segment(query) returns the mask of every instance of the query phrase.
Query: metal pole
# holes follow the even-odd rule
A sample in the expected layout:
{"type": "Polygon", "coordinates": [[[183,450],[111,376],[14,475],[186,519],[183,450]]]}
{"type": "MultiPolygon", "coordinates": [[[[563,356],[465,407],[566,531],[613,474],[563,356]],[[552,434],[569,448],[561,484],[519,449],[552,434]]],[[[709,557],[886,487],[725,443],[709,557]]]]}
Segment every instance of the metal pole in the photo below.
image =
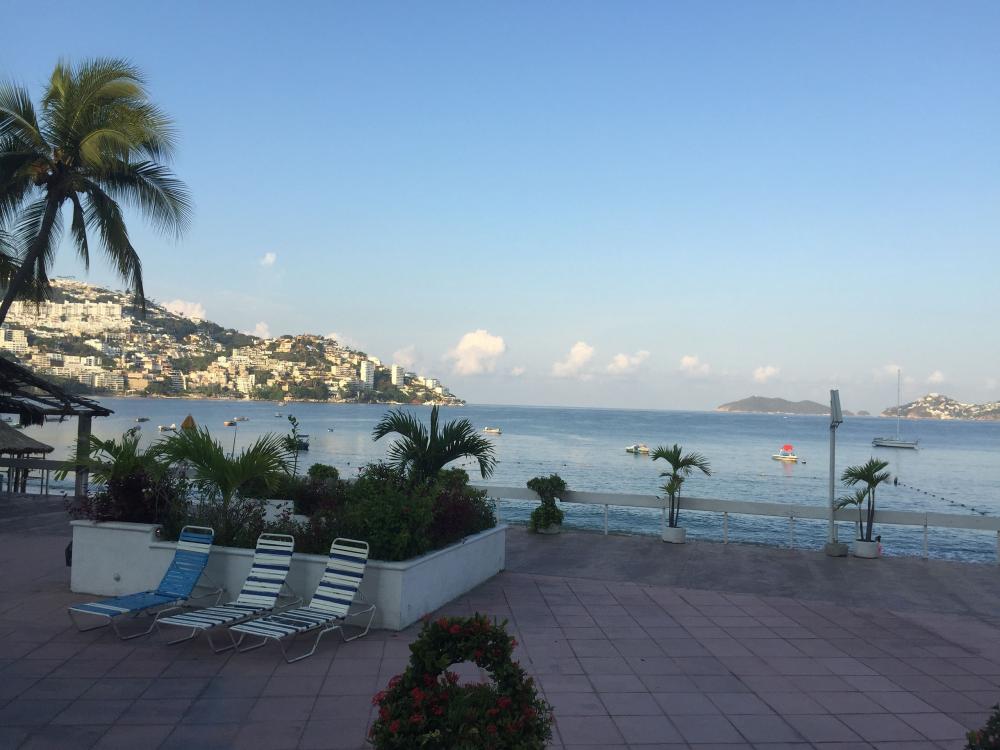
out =
{"type": "Polygon", "coordinates": [[[836,424],[830,424],[830,447],[829,470],[829,513],[828,536],[828,542],[832,544],[837,543],[837,530],[835,520],[835,462],[836,451],[835,446],[836,424]]]}

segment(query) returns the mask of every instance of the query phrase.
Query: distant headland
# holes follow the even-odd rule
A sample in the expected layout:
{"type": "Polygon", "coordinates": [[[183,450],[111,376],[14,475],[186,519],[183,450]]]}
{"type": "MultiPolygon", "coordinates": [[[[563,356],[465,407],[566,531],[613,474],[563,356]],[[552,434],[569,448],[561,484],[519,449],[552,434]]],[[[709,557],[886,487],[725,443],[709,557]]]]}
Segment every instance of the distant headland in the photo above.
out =
{"type": "MultiPolygon", "coordinates": [[[[728,412],[806,415],[827,415],[831,412],[829,406],[810,400],[805,400],[794,402],[782,398],[772,397],[751,396],[740,400],[723,404],[717,407],[716,411],[728,412]]],[[[844,415],[853,416],[851,412],[844,410],[844,415]]],[[[866,416],[868,412],[858,412],[858,415],[866,416]]]]}

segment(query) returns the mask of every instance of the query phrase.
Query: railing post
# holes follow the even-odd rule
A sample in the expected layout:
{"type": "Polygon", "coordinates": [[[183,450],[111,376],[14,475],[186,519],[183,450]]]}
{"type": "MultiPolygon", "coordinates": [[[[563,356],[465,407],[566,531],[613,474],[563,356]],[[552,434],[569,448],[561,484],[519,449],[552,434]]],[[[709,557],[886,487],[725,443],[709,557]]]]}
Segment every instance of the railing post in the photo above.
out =
{"type": "Polygon", "coordinates": [[[608,534],[608,516],[609,508],[608,504],[604,504],[604,535],[607,536],[608,534]]]}
{"type": "Polygon", "coordinates": [[[723,528],[723,536],[724,544],[728,544],[728,512],[723,512],[724,519],[723,528]]]}
{"type": "Polygon", "coordinates": [[[794,548],[794,536],[795,520],[794,515],[789,515],[790,522],[789,531],[789,548],[794,548]]]}

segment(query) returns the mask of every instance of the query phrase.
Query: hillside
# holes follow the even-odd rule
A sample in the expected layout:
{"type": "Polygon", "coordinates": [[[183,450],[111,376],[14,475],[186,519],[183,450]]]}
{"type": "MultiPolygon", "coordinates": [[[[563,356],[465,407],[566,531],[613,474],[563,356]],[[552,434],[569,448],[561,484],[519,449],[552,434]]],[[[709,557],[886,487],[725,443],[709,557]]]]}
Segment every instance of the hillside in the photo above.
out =
{"type": "MultiPolygon", "coordinates": [[[[996,401],[982,404],[974,404],[964,403],[937,393],[930,393],[921,398],[900,406],[900,415],[905,418],[912,419],[937,419],[1000,420],[1000,402],[996,401]]],[[[897,408],[893,406],[883,410],[880,416],[887,417],[895,417],[897,408]]]]}
{"type": "MultiPolygon", "coordinates": [[[[809,400],[794,402],[775,397],[752,396],[747,398],[718,406],[715,411],[746,413],[790,414],[799,415],[828,415],[830,411],[829,406],[809,400]]],[[[844,415],[851,414],[845,410],[844,415]]]]}
{"type": "Polygon", "coordinates": [[[70,279],[54,279],[51,299],[40,304],[14,302],[0,340],[0,354],[17,359],[43,375],[93,393],[330,401],[462,404],[443,383],[397,366],[383,365],[380,360],[327,336],[307,334],[261,338],[194,317],[185,316],[149,299],[144,317],[132,307],[130,295],[70,279]]]}

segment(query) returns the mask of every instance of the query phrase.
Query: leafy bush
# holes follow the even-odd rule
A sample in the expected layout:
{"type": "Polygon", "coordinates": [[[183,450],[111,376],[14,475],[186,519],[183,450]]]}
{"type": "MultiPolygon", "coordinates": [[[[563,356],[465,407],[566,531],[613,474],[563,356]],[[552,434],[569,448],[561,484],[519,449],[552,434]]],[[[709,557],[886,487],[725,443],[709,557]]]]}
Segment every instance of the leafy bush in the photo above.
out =
{"type": "Polygon", "coordinates": [[[86,498],[67,498],[67,510],[72,518],[102,522],[169,523],[173,517],[183,517],[189,492],[188,486],[185,480],[167,473],[158,476],[151,474],[143,468],[137,468],[130,473],[111,477],[86,498]]]}
{"type": "Polygon", "coordinates": [[[378,707],[378,716],[368,733],[375,750],[421,748],[483,748],[487,750],[542,750],[551,736],[552,709],[536,692],[533,681],[512,658],[516,642],[505,630],[506,623],[494,625],[481,614],[469,618],[451,617],[425,623],[419,637],[411,646],[410,663],[402,674],[391,679],[386,690],[377,694],[371,702],[378,707]],[[472,661],[492,674],[493,682],[489,684],[458,685],[458,675],[447,669],[451,664],[472,661]]]}
{"type": "Polygon", "coordinates": [[[547,477],[535,477],[527,482],[527,487],[537,493],[541,500],[540,505],[531,512],[529,527],[532,532],[537,532],[552,525],[562,524],[564,513],[554,504],[560,494],[566,490],[565,481],[557,474],[553,474],[547,477]]]}
{"type": "Polygon", "coordinates": [[[258,500],[238,498],[224,504],[219,497],[214,497],[198,502],[188,503],[186,513],[176,515],[163,524],[162,535],[165,540],[178,540],[182,526],[191,525],[211,527],[215,532],[213,545],[244,548],[254,548],[260,534],[265,532],[282,533],[292,533],[286,529],[293,525],[289,522],[266,522],[264,504],[258,500]]]}
{"type": "Polygon", "coordinates": [[[307,476],[311,479],[319,481],[335,481],[339,480],[339,471],[334,467],[329,465],[318,463],[314,463],[307,471],[307,476]]]}
{"type": "Polygon", "coordinates": [[[438,476],[434,489],[433,517],[430,529],[431,549],[441,548],[458,541],[467,536],[481,532],[496,525],[496,520],[494,504],[487,496],[486,491],[468,487],[468,474],[460,468],[441,472],[438,476]]]}
{"type": "Polygon", "coordinates": [[[967,739],[966,750],[1000,750],[1000,704],[993,706],[993,712],[982,729],[970,731],[967,735],[967,739]]]}

